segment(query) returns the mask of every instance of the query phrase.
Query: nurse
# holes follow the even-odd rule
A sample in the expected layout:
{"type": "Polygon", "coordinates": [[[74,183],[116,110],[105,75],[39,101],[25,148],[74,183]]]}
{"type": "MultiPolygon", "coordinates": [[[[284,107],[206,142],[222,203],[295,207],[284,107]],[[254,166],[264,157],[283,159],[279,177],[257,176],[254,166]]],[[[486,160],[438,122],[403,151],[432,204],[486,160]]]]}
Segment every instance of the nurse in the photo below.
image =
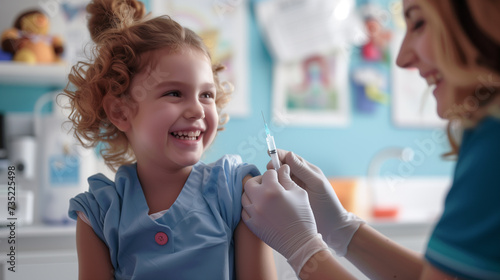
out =
{"type": "Polygon", "coordinates": [[[277,171],[269,170],[261,177],[255,177],[247,182],[242,202],[244,209],[242,216],[248,227],[265,242],[286,257],[299,277],[303,279],[349,279],[353,278],[332,256],[327,247],[333,248],[338,256],[344,256],[371,279],[500,279],[500,133],[500,0],[403,0],[407,31],[397,59],[398,66],[405,68],[417,68],[428,84],[435,86],[434,92],[439,116],[449,120],[448,131],[451,150],[448,154],[458,156],[452,186],[444,203],[444,212],[433,230],[424,257],[402,247],[376,231],[359,218],[345,210],[321,170],[292,152],[279,151],[279,158],[284,165],[277,171]]]}

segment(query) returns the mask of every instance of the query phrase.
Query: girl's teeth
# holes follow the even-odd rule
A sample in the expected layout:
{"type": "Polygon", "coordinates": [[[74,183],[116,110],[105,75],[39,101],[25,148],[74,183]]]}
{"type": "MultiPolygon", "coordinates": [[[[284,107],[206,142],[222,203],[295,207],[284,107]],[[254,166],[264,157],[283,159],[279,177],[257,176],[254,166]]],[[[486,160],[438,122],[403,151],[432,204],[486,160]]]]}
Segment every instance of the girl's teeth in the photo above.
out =
{"type": "Polygon", "coordinates": [[[195,137],[183,136],[175,135],[176,138],[182,140],[197,140],[197,137],[193,136],[195,137]]]}
{"type": "Polygon", "coordinates": [[[185,140],[197,140],[198,136],[200,136],[201,132],[202,131],[196,130],[198,131],[180,131],[171,133],[172,135],[178,139],[185,140]]]}
{"type": "Polygon", "coordinates": [[[191,136],[189,137],[198,136],[201,134],[201,131],[198,130],[196,131],[183,131],[173,132],[173,135],[186,136],[191,136]]]}

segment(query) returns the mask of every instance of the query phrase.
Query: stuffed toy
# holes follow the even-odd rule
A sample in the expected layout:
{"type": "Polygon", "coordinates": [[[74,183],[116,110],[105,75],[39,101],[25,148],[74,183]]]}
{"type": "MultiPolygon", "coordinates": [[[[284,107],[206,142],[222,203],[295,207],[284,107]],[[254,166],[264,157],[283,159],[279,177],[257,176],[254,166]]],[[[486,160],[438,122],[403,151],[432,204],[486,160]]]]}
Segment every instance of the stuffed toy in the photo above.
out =
{"type": "Polygon", "coordinates": [[[13,53],[13,61],[23,62],[32,64],[39,63],[52,63],[60,61],[60,56],[63,51],[63,43],[60,37],[48,35],[49,27],[49,19],[45,14],[38,10],[30,10],[19,15],[15,21],[13,28],[8,29],[1,34],[1,47],[6,52],[13,53]]]}

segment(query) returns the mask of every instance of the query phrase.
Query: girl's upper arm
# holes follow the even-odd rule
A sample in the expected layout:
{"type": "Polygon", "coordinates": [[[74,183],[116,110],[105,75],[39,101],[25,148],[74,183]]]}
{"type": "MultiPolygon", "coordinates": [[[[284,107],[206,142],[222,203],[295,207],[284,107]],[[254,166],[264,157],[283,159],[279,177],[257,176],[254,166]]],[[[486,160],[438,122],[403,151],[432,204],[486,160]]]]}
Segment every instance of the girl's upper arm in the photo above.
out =
{"type": "MultiPolygon", "coordinates": [[[[234,233],[235,247],[235,266],[237,279],[241,280],[250,279],[277,279],[277,274],[272,249],[251,232],[249,228],[245,225],[243,221],[240,221],[234,233]]],[[[251,175],[247,175],[243,180],[243,186],[245,185],[246,181],[252,177],[251,175]]]]}
{"type": "Polygon", "coordinates": [[[109,250],[105,244],[95,233],[91,227],[78,217],[76,229],[76,240],[78,259],[78,272],[80,280],[105,280],[114,279],[114,272],[110,257],[109,250]]]}

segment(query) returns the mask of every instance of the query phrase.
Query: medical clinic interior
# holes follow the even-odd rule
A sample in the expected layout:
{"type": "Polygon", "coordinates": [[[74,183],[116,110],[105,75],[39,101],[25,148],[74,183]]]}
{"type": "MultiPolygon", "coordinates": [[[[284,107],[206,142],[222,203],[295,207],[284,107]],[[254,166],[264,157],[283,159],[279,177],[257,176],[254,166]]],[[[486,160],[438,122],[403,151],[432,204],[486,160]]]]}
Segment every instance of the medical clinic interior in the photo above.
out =
{"type": "MultiPolygon", "coordinates": [[[[395,62],[406,28],[400,0],[142,0],[150,17],[166,15],[198,34],[209,48],[212,60],[226,66],[219,76],[227,89],[232,89],[231,99],[219,115],[229,120],[200,158],[202,162],[211,163],[227,154],[240,155],[242,162],[253,164],[264,174],[271,159],[266,138],[270,133],[274,138],[276,148],[294,152],[321,169],[328,179],[344,207],[396,242],[422,254],[434,225],[442,212],[443,203],[451,182],[456,161],[444,155],[451,150],[447,135],[447,122],[438,117],[430,87],[414,68],[399,69],[395,62]]],[[[0,31],[3,35],[0,60],[0,279],[78,279],[78,260],[75,239],[76,222],[68,217],[69,200],[89,188],[87,178],[97,172],[114,179],[114,172],[105,164],[100,152],[102,145],[85,149],[73,135],[66,98],[60,94],[68,86],[68,78],[72,66],[92,55],[93,44],[87,26],[87,0],[0,0],[0,31]],[[35,27],[24,31],[18,23],[23,13],[31,10],[42,11],[49,26],[45,33],[35,27]],[[12,36],[25,36],[22,43],[6,46],[12,36]],[[54,52],[36,51],[37,45],[48,44],[54,52]],[[31,43],[35,51],[20,50],[31,43]],[[9,270],[15,264],[16,273],[9,270]]],[[[284,257],[274,251],[278,279],[298,279],[284,257]]],[[[368,279],[344,258],[336,257],[343,266],[359,279],[368,279]]]]}

